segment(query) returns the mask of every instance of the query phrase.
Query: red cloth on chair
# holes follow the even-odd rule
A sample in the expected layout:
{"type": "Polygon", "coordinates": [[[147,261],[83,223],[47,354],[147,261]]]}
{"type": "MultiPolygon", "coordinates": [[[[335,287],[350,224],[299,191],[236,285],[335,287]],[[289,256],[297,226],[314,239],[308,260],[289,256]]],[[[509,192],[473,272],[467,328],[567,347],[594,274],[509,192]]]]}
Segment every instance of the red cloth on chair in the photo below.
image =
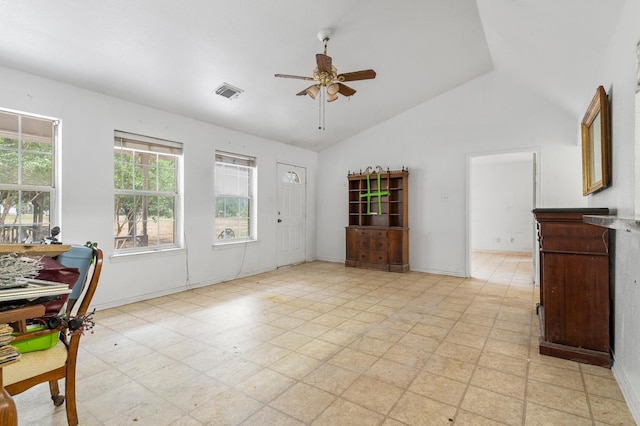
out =
{"type": "MultiPolygon", "coordinates": [[[[80,276],[80,272],[78,268],[71,267],[67,267],[61,264],[54,259],[47,257],[43,257],[41,260],[42,268],[36,278],[42,280],[68,284],[71,289],[80,276]]],[[[59,314],[64,304],[68,300],[68,295],[63,295],[51,301],[43,303],[45,306],[45,317],[55,316],[59,314]]]]}

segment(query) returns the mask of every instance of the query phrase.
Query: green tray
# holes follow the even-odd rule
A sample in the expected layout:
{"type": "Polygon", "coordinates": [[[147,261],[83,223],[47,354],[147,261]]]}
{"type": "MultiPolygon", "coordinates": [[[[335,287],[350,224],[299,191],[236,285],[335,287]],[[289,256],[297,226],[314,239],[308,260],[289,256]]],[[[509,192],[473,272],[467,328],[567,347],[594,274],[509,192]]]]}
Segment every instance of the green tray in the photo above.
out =
{"type": "MultiPolygon", "coordinates": [[[[25,353],[49,349],[55,346],[59,339],[59,332],[52,333],[23,340],[18,342],[10,343],[21,353],[25,353]]],[[[42,325],[31,326],[27,326],[27,333],[35,331],[45,330],[48,327],[42,325]]]]}

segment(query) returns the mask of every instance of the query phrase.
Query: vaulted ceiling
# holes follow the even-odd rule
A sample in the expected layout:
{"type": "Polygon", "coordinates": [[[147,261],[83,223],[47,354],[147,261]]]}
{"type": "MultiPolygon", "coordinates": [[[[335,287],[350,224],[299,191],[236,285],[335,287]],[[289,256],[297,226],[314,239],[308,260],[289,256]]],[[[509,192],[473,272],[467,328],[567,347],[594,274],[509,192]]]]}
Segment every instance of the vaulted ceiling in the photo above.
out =
{"type": "Polygon", "coordinates": [[[326,0],[318,3],[307,0],[247,1],[198,0],[180,1],[170,0],[38,0],[28,1],[0,0],[3,29],[0,39],[0,65],[12,68],[240,131],[305,148],[318,151],[493,70],[504,73],[528,90],[534,90],[579,117],[580,108],[595,90],[592,84],[625,0],[326,0]],[[295,96],[311,83],[303,80],[274,78],[275,73],[311,76],[316,65],[315,55],[324,51],[317,34],[323,28],[333,29],[327,52],[339,73],[372,68],[378,73],[375,79],[346,83],[358,93],[326,104],[326,130],[318,130],[319,104],[307,96],[295,96]],[[230,100],[214,93],[223,82],[244,90],[238,98],[230,100]]]}

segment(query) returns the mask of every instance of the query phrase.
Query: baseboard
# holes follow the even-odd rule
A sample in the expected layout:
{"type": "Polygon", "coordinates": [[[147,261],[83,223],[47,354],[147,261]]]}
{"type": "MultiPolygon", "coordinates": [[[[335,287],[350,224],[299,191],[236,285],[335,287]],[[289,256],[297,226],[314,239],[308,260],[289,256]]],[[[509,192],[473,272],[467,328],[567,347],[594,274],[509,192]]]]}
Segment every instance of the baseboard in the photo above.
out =
{"type": "Polygon", "coordinates": [[[435,275],[451,276],[452,277],[468,278],[463,272],[457,271],[451,271],[428,268],[415,267],[411,264],[410,271],[415,272],[420,272],[435,275]]]}
{"type": "Polygon", "coordinates": [[[129,304],[178,293],[192,289],[210,286],[241,278],[245,278],[251,276],[273,271],[277,268],[274,267],[266,267],[243,272],[237,275],[228,274],[228,275],[218,277],[214,280],[207,280],[199,282],[192,282],[188,284],[183,284],[174,287],[153,292],[136,295],[132,297],[124,298],[104,303],[92,304],[98,311],[103,309],[114,308],[129,304]]]}
{"type": "Polygon", "coordinates": [[[628,407],[634,420],[638,424],[640,424],[640,399],[629,382],[623,370],[614,362],[614,364],[611,370],[622,392],[628,407]]]}
{"type": "Polygon", "coordinates": [[[495,250],[481,249],[472,249],[473,254],[474,253],[483,253],[501,255],[508,255],[529,256],[533,256],[533,252],[512,251],[495,250]]]}
{"type": "Polygon", "coordinates": [[[315,260],[327,262],[336,263],[344,263],[345,259],[343,258],[336,258],[332,257],[318,256],[315,260]]]}

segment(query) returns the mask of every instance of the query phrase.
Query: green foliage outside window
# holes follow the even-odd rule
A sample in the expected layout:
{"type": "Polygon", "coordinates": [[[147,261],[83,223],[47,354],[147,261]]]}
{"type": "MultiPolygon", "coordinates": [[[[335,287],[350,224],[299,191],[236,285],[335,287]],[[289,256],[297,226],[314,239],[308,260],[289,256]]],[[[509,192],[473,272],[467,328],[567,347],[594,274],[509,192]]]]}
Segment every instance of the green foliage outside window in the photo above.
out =
{"type": "Polygon", "coordinates": [[[38,242],[49,236],[50,224],[51,203],[54,191],[54,148],[53,139],[56,123],[52,120],[33,117],[0,111],[2,122],[0,141],[0,243],[17,243],[28,241],[38,242]]]}
{"type": "Polygon", "coordinates": [[[126,148],[116,145],[114,157],[114,186],[115,190],[114,209],[114,243],[116,249],[125,249],[139,247],[175,245],[175,215],[177,191],[177,156],[173,155],[126,148]]]}

